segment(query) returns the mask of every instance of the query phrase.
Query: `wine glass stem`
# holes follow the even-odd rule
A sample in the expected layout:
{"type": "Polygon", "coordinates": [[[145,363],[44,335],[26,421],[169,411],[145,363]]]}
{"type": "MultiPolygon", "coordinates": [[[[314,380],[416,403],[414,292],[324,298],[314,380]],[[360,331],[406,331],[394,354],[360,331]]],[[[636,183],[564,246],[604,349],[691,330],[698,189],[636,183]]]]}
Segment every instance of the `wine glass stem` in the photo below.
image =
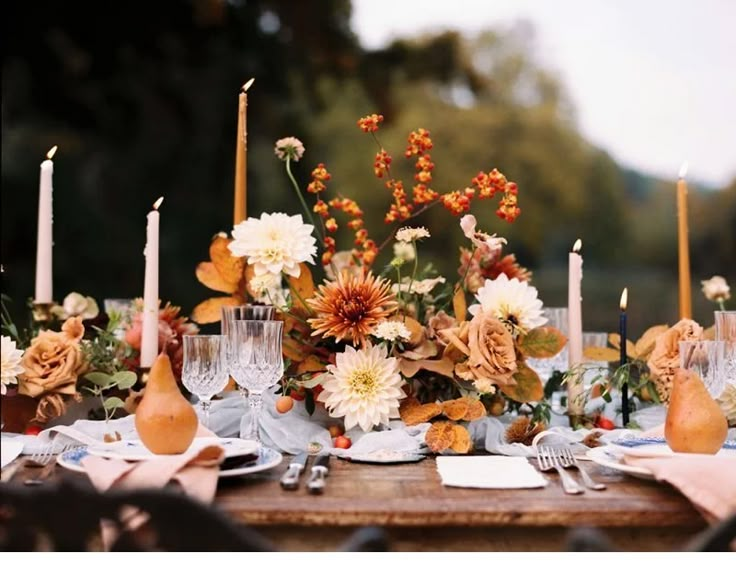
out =
{"type": "Polygon", "coordinates": [[[262,395],[250,392],[248,396],[248,400],[251,412],[251,427],[250,436],[255,440],[260,442],[260,429],[259,422],[262,405],[262,395]]]}
{"type": "Polygon", "coordinates": [[[204,422],[203,423],[205,428],[209,430],[210,420],[210,414],[211,400],[201,400],[202,409],[204,422]]]}

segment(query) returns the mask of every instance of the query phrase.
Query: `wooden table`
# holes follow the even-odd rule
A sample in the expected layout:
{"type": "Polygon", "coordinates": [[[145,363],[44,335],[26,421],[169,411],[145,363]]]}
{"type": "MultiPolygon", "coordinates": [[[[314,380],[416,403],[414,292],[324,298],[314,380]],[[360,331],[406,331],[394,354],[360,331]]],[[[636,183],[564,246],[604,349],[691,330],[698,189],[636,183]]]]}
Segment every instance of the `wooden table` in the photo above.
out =
{"type": "Polygon", "coordinates": [[[221,480],[215,503],[237,520],[256,528],[285,550],[334,550],[356,527],[374,525],[386,527],[394,550],[503,551],[553,551],[562,549],[569,527],[591,526],[600,527],[617,547],[628,550],[676,550],[707,525],[689,501],[668,485],[636,479],[591,463],[584,464],[594,479],[608,484],[608,489],[572,496],[563,494],[556,474],[547,475],[551,482],[547,488],[519,490],[483,490],[442,487],[433,458],[406,465],[369,465],[352,463],[333,458],[324,495],[310,495],[305,490],[306,477],[302,477],[301,489],[288,493],[280,488],[278,479],[287,466],[289,457],[283,463],[272,471],[248,477],[221,480]]]}

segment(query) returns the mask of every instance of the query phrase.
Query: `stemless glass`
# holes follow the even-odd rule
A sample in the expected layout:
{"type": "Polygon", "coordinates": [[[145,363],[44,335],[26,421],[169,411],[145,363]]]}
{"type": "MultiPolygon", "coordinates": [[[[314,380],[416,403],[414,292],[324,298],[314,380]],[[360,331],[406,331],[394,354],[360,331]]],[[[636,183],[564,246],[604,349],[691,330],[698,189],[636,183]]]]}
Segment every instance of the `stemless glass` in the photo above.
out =
{"type": "Polygon", "coordinates": [[[209,428],[209,417],[212,396],[222,391],[227,384],[228,378],[226,363],[226,345],[223,335],[184,335],[183,340],[183,358],[182,383],[190,392],[197,395],[202,408],[204,426],[209,428]]]}
{"type": "Polygon", "coordinates": [[[726,374],[723,367],[725,342],[719,341],[702,340],[702,341],[679,341],[680,367],[694,371],[702,380],[711,397],[718,398],[724,390],[726,382],[726,374]]]}
{"type": "Polygon", "coordinates": [[[248,392],[248,402],[251,412],[249,429],[245,434],[246,438],[260,441],[259,417],[262,405],[262,394],[270,387],[277,383],[283,374],[282,339],[283,321],[251,320],[235,320],[230,328],[227,340],[228,344],[227,349],[230,370],[236,382],[248,392]]]}

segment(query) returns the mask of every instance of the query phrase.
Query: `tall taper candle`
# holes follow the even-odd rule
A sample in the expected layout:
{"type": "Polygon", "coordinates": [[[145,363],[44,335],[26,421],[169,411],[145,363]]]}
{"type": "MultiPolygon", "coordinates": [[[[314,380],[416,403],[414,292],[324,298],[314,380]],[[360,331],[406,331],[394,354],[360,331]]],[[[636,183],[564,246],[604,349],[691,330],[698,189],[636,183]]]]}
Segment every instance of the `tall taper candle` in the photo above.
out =
{"type": "Polygon", "coordinates": [[[233,222],[235,226],[247,218],[247,91],[255,80],[252,78],[242,86],[239,96],[236,149],[235,166],[234,207],[233,222]]]}
{"type": "Polygon", "coordinates": [[[688,163],[684,162],[681,167],[677,184],[677,205],[678,239],[679,295],[679,312],[680,318],[692,318],[691,286],[689,253],[688,226],[687,185],[685,178],[687,173],[688,163]]]}
{"type": "Polygon", "coordinates": [[[163,201],[162,196],[153,204],[153,210],[147,214],[147,237],[144,251],[145,259],[145,274],[143,304],[143,311],[140,364],[141,368],[151,368],[158,354],[159,336],[158,328],[159,324],[159,222],[160,216],[158,209],[163,201]]]}
{"type": "Polygon", "coordinates": [[[52,159],[57,150],[55,145],[47,154],[47,159],[41,163],[40,168],[39,200],[38,209],[37,244],[36,272],[34,302],[38,304],[49,304],[53,302],[53,269],[52,265],[53,251],[53,185],[52,180],[54,167],[52,159]]]}
{"type": "Polygon", "coordinates": [[[581,294],[582,268],[583,261],[580,253],[582,246],[582,242],[579,238],[575,243],[569,257],[568,306],[568,331],[569,371],[567,380],[568,402],[568,414],[572,424],[577,424],[584,411],[584,384],[581,366],[583,359],[582,334],[582,298],[581,294]]]}
{"type": "MultiPolygon", "coordinates": [[[[626,311],[627,307],[628,291],[625,287],[621,295],[620,304],[619,335],[620,339],[620,366],[622,367],[628,363],[627,348],[627,315],[626,311]]],[[[629,422],[629,410],[628,383],[626,380],[622,385],[621,389],[622,403],[622,414],[623,426],[626,427],[629,422]]]]}

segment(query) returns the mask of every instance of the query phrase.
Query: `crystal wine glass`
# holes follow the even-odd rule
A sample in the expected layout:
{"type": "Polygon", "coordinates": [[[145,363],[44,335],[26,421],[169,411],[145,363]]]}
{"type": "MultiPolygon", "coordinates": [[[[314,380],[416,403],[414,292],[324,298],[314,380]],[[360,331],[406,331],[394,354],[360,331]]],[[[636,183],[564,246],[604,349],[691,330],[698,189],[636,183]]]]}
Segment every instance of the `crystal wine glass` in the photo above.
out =
{"type": "Polygon", "coordinates": [[[228,359],[230,371],[238,384],[248,391],[248,401],[251,411],[250,425],[246,437],[260,441],[259,417],[262,405],[262,394],[270,387],[277,383],[283,374],[282,339],[283,321],[249,320],[233,321],[227,340],[228,359]]]}
{"type": "Polygon", "coordinates": [[[209,428],[209,417],[212,396],[222,391],[228,383],[228,373],[226,363],[226,343],[224,337],[220,335],[184,335],[183,340],[183,358],[182,383],[189,391],[197,396],[201,405],[205,427],[209,428]]]}

